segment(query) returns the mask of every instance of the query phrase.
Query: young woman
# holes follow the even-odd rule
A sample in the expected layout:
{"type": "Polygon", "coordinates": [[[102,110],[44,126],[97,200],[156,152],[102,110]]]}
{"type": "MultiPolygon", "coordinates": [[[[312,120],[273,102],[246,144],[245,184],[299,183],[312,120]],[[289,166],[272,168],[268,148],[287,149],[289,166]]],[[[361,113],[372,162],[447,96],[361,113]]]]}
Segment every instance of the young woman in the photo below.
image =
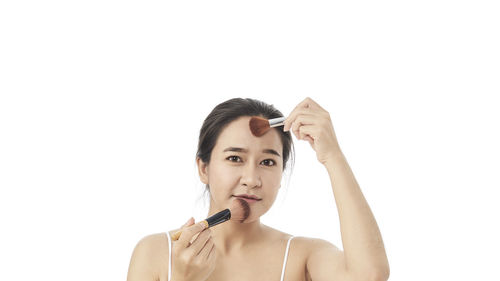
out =
{"type": "Polygon", "coordinates": [[[191,218],[181,227],[183,231],[177,242],[170,238],[178,229],[163,233],[149,235],[140,240],[133,251],[128,273],[128,281],[148,281],[152,280],[169,281],[216,281],[234,280],[241,281],[270,280],[302,281],[365,280],[380,281],[389,279],[389,266],[381,235],[375,220],[337,141],[329,113],[309,97],[299,103],[287,118],[284,126],[276,127],[259,137],[254,136],[249,129],[250,116],[258,116],[268,119],[283,117],[282,113],[272,106],[256,100],[236,98],[217,105],[205,120],[201,129],[196,160],[201,181],[205,184],[210,196],[209,216],[230,206],[231,202],[241,195],[253,196],[257,199],[250,203],[250,216],[242,223],[231,220],[208,229],[191,218]],[[292,141],[290,129],[299,140],[308,141],[315,152],[319,162],[325,166],[331,181],[331,186],[338,209],[344,252],[325,240],[303,237],[295,237],[260,223],[260,217],[270,209],[279,191],[283,172],[292,152],[292,141]]]}

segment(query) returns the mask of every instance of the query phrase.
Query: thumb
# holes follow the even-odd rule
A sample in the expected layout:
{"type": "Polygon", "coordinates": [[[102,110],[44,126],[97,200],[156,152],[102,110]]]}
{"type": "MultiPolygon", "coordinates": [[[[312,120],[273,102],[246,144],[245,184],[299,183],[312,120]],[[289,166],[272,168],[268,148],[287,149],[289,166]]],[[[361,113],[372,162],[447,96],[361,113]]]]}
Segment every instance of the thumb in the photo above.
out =
{"type": "Polygon", "coordinates": [[[191,225],[194,224],[194,218],[192,217],[180,228],[183,228],[191,225]]]}

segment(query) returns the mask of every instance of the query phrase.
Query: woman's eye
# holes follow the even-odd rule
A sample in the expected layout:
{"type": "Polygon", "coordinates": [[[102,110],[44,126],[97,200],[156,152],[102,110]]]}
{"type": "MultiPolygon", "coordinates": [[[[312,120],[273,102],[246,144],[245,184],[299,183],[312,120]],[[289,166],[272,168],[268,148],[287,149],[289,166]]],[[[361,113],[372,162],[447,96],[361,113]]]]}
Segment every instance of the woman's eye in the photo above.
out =
{"type": "Polygon", "coordinates": [[[268,166],[272,166],[276,165],[275,161],[271,159],[267,159],[262,161],[262,162],[266,162],[267,161],[268,164],[270,160],[272,163],[271,165],[265,165],[268,166]]]}
{"type": "MultiPolygon", "coordinates": [[[[240,159],[240,157],[238,156],[230,156],[225,159],[227,159],[231,161],[232,162],[236,162],[231,160],[233,159],[240,159]]],[[[238,162],[240,161],[235,161],[238,162]]]]}
{"type": "MultiPolygon", "coordinates": [[[[276,164],[274,160],[270,159],[265,159],[267,160],[264,160],[260,163],[265,163],[266,166],[275,166],[276,164]]],[[[226,159],[232,162],[241,162],[241,158],[238,156],[230,156],[226,158],[226,159]]]]}

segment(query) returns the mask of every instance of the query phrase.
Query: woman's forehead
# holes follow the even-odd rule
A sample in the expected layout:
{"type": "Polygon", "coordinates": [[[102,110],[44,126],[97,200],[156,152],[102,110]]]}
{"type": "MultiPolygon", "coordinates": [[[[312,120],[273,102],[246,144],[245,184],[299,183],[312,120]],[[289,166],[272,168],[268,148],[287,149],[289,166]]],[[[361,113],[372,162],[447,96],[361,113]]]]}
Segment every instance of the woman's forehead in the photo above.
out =
{"type": "Polygon", "coordinates": [[[257,137],[252,134],[249,125],[250,117],[246,116],[237,119],[228,124],[222,131],[219,136],[215,148],[217,151],[221,152],[228,147],[235,147],[247,149],[251,151],[256,150],[260,151],[264,149],[273,149],[281,153],[282,149],[282,143],[278,132],[274,129],[270,130],[261,137],[257,137]]]}

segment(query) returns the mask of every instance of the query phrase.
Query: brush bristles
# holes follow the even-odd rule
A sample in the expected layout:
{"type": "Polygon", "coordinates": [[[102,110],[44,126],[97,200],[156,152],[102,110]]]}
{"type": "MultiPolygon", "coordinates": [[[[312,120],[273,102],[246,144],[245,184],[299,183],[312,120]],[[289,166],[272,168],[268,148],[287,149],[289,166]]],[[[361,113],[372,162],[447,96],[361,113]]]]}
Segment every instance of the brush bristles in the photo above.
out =
{"type": "Polygon", "coordinates": [[[252,134],[258,137],[262,136],[263,135],[271,128],[268,120],[260,117],[252,117],[249,123],[252,134]]]}
{"type": "Polygon", "coordinates": [[[250,207],[248,203],[244,200],[240,198],[236,198],[238,199],[232,201],[230,208],[231,216],[230,220],[238,221],[239,222],[243,223],[250,215],[250,207]]]}

